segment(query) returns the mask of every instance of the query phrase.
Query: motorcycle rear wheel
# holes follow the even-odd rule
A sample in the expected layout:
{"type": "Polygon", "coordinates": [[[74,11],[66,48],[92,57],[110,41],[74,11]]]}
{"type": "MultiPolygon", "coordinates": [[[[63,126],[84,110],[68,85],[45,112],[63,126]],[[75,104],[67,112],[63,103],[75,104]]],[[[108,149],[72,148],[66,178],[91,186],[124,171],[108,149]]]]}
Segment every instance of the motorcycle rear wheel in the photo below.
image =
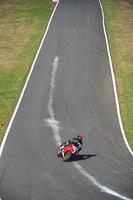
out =
{"type": "Polygon", "coordinates": [[[60,157],[62,156],[62,153],[60,149],[57,153],[57,156],[60,157]]]}
{"type": "Polygon", "coordinates": [[[68,150],[64,155],[63,161],[65,162],[69,160],[72,154],[73,153],[69,153],[68,155],[68,150]]]}

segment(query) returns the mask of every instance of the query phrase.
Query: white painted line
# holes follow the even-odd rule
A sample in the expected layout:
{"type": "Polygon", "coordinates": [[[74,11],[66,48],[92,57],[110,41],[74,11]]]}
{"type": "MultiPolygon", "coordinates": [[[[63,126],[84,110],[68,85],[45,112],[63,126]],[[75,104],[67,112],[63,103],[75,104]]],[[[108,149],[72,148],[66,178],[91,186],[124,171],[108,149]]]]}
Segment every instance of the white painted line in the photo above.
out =
{"type": "MultiPolygon", "coordinates": [[[[49,112],[50,116],[50,119],[46,120],[45,120],[52,128],[54,133],[54,137],[56,141],[58,146],[60,145],[61,141],[60,134],[59,136],[59,132],[60,126],[59,128],[59,123],[56,119],[55,121],[55,115],[53,109],[53,102],[55,83],[55,77],[58,66],[59,57],[56,57],[53,64],[53,69],[51,79],[51,86],[49,102],[48,107],[49,112]]],[[[0,148],[0,157],[1,157],[6,140],[11,127],[19,107],[25,91],[29,80],[31,75],[34,68],[34,66],[41,48],[47,33],[53,16],[58,5],[59,1],[58,1],[52,14],[50,19],[45,33],[40,45],[37,53],[34,60],[30,71],[23,89],[18,102],[15,108],[14,112],[10,121],[4,137],[0,148]]],[[[115,192],[104,186],[103,186],[94,179],[95,178],[91,176],[76,162],[72,164],[85,176],[95,185],[103,192],[105,192],[120,198],[126,200],[132,200],[130,199],[125,197],[115,192]]]]}
{"type": "Polygon", "coordinates": [[[90,175],[76,162],[73,163],[73,164],[85,177],[89,179],[89,181],[90,181],[102,191],[100,192],[104,192],[112,195],[124,200],[132,200],[128,198],[117,193],[118,192],[113,191],[105,186],[101,185],[99,182],[97,182],[95,178],[90,175]]]}
{"type": "Polygon", "coordinates": [[[51,23],[53,17],[57,7],[59,3],[59,1],[58,1],[51,16],[47,27],[44,35],[40,45],[38,49],[37,53],[31,67],[31,69],[28,76],[22,91],[20,95],[19,99],[14,111],[8,126],[3,139],[0,147],[0,157],[1,157],[6,141],[11,127],[17,112],[23,97],[25,91],[31,75],[35,65],[37,58],[42,47],[42,45],[44,41],[46,36],[49,29],[49,27],[51,23]]]}
{"type": "Polygon", "coordinates": [[[52,119],[54,119],[54,112],[52,108],[53,102],[54,93],[54,89],[56,85],[55,86],[55,81],[56,73],[58,66],[59,57],[55,57],[55,60],[54,60],[52,73],[50,85],[51,85],[50,96],[48,106],[49,113],[52,119]]]}
{"type": "Polygon", "coordinates": [[[56,140],[58,147],[61,143],[61,139],[59,133],[60,128],[59,126],[59,122],[56,120],[55,119],[54,115],[55,116],[53,109],[53,105],[54,91],[55,85],[56,87],[55,82],[56,72],[58,68],[58,64],[59,58],[58,56],[56,57],[55,57],[53,65],[53,69],[51,75],[51,79],[50,86],[51,84],[50,93],[48,105],[48,110],[50,115],[50,119],[45,120],[43,121],[47,122],[47,125],[52,127],[55,139],[55,142],[56,140]]]}
{"type": "Polygon", "coordinates": [[[110,53],[108,40],[105,26],[104,19],[104,13],[102,8],[102,4],[101,4],[100,0],[99,1],[102,12],[103,22],[103,27],[105,38],[107,49],[108,56],[109,60],[110,67],[112,78],[114,93],[116,105],[116,107],[118,118],[121,131],[124,141],[128,149],[132,156],[133,156],[133,153],[127,141],[124,130],[121,117],[119,104],[117,92],[116,86],[115,77],[113,69],[112,61],[110,53]]]}
{"type": "MultiPolygon", "coordinates": [[[[61,143],[62,142],[59,133],[60,128],[59,124],[61,124],[55,118],[55,114],[53,108],[54,94],[54,90],[56,86],[55,83],[56,74],[58,67],[58,65],[59,57],[56,57],[53,64],[53,69],[51,75],[51,79],[50,86],[51,84],[50,93],[48,106],[48,110],[50,115],[50,119],[44,120],[47,124],[48,126],[52,127],[54,135],[54,139],[55,139],[57,145],[59,146],[61,143]]],[[[117,197],[124,200],[132,200],[128,198],[119,194],[116,192],[110,189],[105,186],[101,185],[100,183],[96,181],[96,179],[87,173],[77,162],[73,162],[73,164],[79,171],[82,174],[90,181],[102,191],[100,192],[104,192],[117,197]]]]}

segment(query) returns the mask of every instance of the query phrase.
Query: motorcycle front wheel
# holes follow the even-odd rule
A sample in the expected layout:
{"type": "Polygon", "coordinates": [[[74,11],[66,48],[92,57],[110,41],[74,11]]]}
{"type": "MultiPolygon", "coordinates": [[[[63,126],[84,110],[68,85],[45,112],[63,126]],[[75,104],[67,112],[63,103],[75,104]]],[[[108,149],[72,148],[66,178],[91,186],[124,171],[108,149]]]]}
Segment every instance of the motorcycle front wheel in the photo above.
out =
{"type": "Polygon", "coordinates": [[[64,155],[63,160],[65,162],[69,160],[72,154],[72,153],[67,151],[64,155]]]}
{"type": "Polygon", "coordinates": [[[60,157],[62,156],[62,153],[60,149],[57,153],[57,156],[60,157]]]}

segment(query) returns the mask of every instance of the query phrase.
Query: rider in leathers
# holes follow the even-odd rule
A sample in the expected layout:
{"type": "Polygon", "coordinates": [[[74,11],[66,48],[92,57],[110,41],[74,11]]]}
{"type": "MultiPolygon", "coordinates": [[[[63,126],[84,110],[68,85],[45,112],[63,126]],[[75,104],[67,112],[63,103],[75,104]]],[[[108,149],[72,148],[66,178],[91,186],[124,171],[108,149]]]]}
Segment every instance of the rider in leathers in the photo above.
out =
{"type": "Polygon", "coordinates": [[[81,135],[77,136],[77,138],[72,138],[72,140],[68,140],[68,141],[64,143],[64,146],[70,145],[72,143],[74,145],[73,152],[74,154],[74,151],[79,151],[77,152],[81,151],[83,143],[82,140],[83,139],[81,135]]]}

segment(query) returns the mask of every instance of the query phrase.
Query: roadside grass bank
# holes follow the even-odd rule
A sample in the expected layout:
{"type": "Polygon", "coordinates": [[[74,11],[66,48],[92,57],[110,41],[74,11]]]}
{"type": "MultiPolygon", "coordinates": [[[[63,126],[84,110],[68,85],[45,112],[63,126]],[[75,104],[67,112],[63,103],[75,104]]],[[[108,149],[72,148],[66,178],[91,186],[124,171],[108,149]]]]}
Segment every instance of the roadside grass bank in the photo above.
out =
{"type": "MultiPolygon", "coordinates": [[[[23,86],[31,66],[33,60],[45,30],[47,24],[55,5],[51,0],[0,0],[0,122],[2,123],[2,127],[0,127],[0,139],[2,138],[13,110],[23,86]]],[[[108,33],[110,48],[114,66],[121,109],[122,117],[126,135],[129,143],[133,150],[133,125],[132,121],[133,117],[133,111],[132,107],[133,103],[132,82],[133,76],[133,27],[132,23],[133,19],[133,4],[132,0],[101,0],[104,12],[105,18],[106,28],[108,33]]]]}
{"type": "Polygon", "coordinates": [[[31,65],[44,33],[48,22],[51,15],[55,6],[55,4],[50,0],[0,0],[0,122],[2,125],[0,128],[0,140],[2,138],[13,110],[22,89],[25,81],[29,72],[31,65]]]}
{"type": "Polygon", "coordinates": [[[111,54],[113,61],[113,63],[115,74],[117,84],[117,88],[121,110],[121,114],[124,127],[127,139],[131,148],[132,148],[133,151],[133,1],[131,0],[100,0],[102,4],[103,9],[105,18],[105,23],[108,36],[111,54]]]}

